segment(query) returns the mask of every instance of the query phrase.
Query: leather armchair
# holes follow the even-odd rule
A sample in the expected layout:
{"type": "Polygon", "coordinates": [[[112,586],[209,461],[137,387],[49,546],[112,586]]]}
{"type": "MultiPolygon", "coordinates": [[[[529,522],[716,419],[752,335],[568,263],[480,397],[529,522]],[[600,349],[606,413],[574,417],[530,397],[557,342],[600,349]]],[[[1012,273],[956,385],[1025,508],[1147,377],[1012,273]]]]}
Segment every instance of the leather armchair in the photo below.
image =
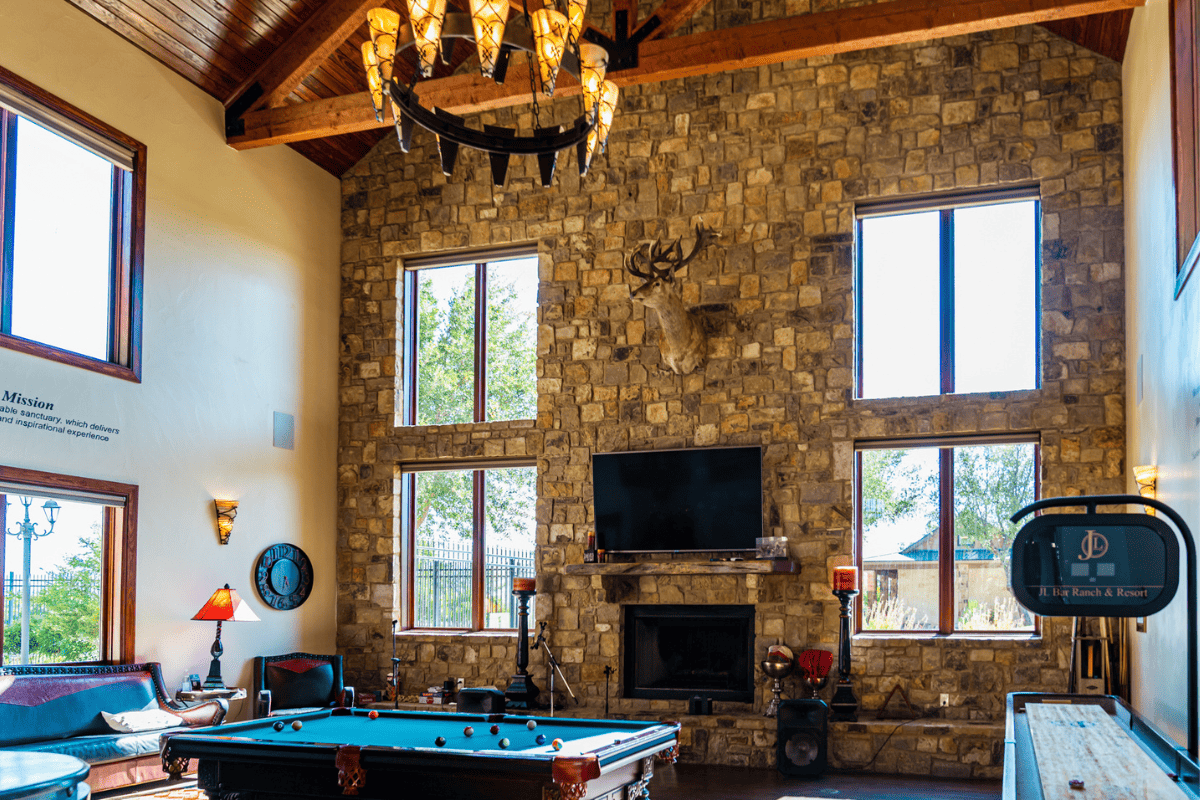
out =
{"type": "Polygon", "coordinates": [[[343,659],[341,655],[323,655],[294,652],[282,655],[254,657],[253,662],[253,714],[255,718],[293,714],[324,708],[354,705],[354,689],[343,684],[343,659]]]}

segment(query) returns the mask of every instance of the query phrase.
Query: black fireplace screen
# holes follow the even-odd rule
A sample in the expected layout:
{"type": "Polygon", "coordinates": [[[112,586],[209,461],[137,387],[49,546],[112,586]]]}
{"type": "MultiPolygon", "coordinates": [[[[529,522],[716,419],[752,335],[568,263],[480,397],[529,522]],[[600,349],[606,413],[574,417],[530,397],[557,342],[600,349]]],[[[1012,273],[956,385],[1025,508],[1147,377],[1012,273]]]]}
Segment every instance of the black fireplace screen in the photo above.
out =
{"type": "Polygon", "coordinates": [[[698,695],[726,701],[753,702],[753,658],[754,605],[655,605],[651,606],[625,606],[624,694],[628,698],[685,699],[698,695]]]}

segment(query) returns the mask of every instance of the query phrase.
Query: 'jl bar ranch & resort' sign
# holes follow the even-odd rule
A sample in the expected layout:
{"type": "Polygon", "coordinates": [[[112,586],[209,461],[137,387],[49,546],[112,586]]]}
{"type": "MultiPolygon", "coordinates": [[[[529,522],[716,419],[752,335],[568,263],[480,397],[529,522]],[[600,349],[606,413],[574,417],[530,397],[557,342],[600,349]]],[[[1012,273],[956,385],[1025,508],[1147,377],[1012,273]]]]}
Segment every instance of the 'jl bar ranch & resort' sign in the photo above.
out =
{"type": "Polygon", "coordinates": [[[1168,605],[1178,588],[1179,548],[1174,531],[1158,518],[1141,514],[1050,514],[1034,518],[1017,534],[1012,551],[1013,591],[1019,603],[1034,613],[1050,616],[1078,616],[1137,617],[1152,615],[1168,605]]]}

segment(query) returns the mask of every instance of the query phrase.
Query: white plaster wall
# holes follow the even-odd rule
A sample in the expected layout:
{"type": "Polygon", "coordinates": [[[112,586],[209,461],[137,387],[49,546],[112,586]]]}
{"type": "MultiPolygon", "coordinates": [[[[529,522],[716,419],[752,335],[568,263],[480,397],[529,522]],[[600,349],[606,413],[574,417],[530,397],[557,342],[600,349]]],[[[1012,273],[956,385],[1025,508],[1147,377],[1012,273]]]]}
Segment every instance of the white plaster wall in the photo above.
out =
{"type": "Polygon", "coordinates": [[[139,140],[149,147],[142,384],[135,384],[0,349],[0,387],[56,402],[56,409],[121,429],[107,444],[7,426],[0,430],[0,464],[138,484],[140,491],[137,576],[136,657],[161,662],[169,685],[191,672],[205,674],[215,625],[189,621],[213,591],[228,581],[263,621],[224,625],[224,675],[229,685],[248,685],[252,655],[302,650],[333,653],[335,638],[335,501],[336,393],[340,236],[339,181],[285,146],[238,154],[224,144],[221,104],[63,0],[4,0],[0,5],[0,64],[139,140]],[[262,550],[276,542],[292,542],[305,550],[315,565],[315,585],[307,604],[289,613],[266,608],[253,589],[253,564],[262,550]],[[241,504],[229,546],[217,544],[213,497],[237,499],[241,504]],[[296,448],[291,452],[272,447],[272,411],[296,415],[296,448]]]}
{"type": "MultiPolygon", "coordinates": [[[[1194,274],[1178,300],[1174,300],[1175,220],[1171,138],[1168,0],[1149,0],[1145,7],[1135,10],[1127,53],[1123,66],[1125,113],[1126,234],[1129,415],[1127,429],[1129,489],[1136,494],[1130,468],[1140,464],[1158,464],[1158,497],[1179,512],[1194,532],[1200,535],[1200,425],[1200,275],[1194,274]],[[1138,361],[1142,363],[1142,395],[1138,402],[1138,361]]],[[[1181,581],[1179,593],[1168,608],[1149,619],[1147,633],[1131,632],[1133,705],[1182,744],[1186,743],[1186,583],[1181,581]]]]}

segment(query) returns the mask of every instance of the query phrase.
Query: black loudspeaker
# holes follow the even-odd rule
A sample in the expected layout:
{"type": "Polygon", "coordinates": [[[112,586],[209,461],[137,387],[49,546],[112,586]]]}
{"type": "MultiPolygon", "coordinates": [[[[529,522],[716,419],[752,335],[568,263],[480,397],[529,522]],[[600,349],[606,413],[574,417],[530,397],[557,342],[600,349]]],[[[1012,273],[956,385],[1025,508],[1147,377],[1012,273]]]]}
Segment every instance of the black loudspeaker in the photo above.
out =
{"type": "Polygon", "coordinates": [[[506,709],[506,700],[503,691],[492,687],[481,687],[479,688],[465,688],[458,691],[457,698],[457,712],[464,713],[503,714],[506,709]]]}
{"type": "Polygon", "coordinates": [[[777,714],[778,733],[777,746],[777,767],[782,774],[790,776],[816,776],[827,770],[828,707],[824,701],[817,699],[795,699],[781,701],[777,714]]]}

